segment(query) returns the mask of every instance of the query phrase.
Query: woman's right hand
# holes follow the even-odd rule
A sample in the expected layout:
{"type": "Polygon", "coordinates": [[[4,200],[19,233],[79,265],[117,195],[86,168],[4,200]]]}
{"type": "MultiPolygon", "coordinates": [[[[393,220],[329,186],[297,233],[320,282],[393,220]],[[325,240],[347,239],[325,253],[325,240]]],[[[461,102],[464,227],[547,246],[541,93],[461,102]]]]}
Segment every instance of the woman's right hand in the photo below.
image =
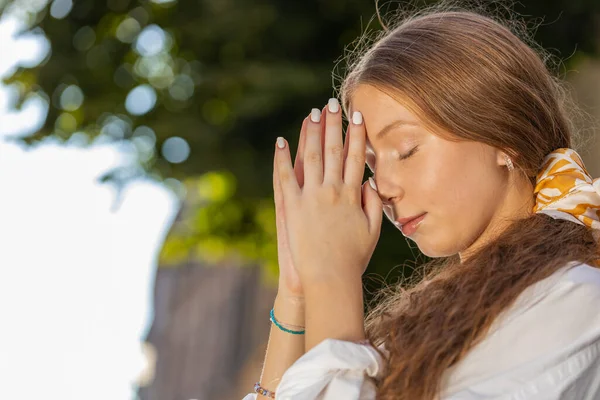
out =
{"type": "MultiPolygon", "coordinates": [[[[279,285],[278,294],[284,297],[299,298],[303,298],[304,295],[301,283],[292,260],[286,230],[286,217],[284,212],[283,199],[280,182],[274,172],[273,177],[274,198],[276,217],[277,243],[278,253],[279,275],[279,285]]],[[[294,170],[299,184],[302,188],[304,181],[304,173],[303,158],[305,138],[305,132],[308,120],[308,116],[303,122],[300,134],[298,148],[295,159],[294,166],[294,170]]]]}

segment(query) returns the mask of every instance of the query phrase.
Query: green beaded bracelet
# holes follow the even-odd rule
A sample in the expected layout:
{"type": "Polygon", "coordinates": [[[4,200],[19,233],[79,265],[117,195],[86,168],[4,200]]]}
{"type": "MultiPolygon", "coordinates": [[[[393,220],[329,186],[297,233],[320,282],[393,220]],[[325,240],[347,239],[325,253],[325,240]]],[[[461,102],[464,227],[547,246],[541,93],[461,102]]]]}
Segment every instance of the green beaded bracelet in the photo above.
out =
{"type": "Polygon", "coordinates": [[[276,325],[279,329],[285,332],[292,334],[304,334],[306,330],[297,331],[291,330],[284,327],[277,321],[274,315],[274,310],[273,308],[270,312],[270,321],[276,325]]]}

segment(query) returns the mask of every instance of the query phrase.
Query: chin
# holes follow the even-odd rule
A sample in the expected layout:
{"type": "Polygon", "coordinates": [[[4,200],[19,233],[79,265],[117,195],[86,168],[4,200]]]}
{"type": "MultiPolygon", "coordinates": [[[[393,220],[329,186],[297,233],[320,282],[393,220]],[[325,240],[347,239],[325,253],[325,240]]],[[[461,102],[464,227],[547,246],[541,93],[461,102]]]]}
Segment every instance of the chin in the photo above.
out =
{"type": "Polygon", "coordinates": [[[459,248],[458,243],[454,242],[454,243],[432,242],[427,238],[423,237],[418,240],[414,240],[421,253],[428,257],[432,258],[449,257],[454,255],[459,252],[459,248]]]}
{"type": "Polygon", "coordinates": [[[421,250],[421,254],[422,253],[426,256],[431,258],[435,258],[448,257],[452,256],[456,254],[456,252],[452,252],[432,251],[427,251],[421,250]]]}

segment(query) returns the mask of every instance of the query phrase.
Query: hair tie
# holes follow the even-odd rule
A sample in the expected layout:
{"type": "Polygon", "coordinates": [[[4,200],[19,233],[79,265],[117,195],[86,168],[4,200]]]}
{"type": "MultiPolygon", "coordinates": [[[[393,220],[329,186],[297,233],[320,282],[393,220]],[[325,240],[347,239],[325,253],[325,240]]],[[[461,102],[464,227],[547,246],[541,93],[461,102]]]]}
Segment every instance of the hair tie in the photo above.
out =
{"type": "Polygon", "coordinates": [[[532,212],[545,214],[557,219],[562,219],[581,224],[593,229],[594,238],[600,241],[600,178],[593,179],[587,171],[581,158],[575,150],[568,148],[562,148],[555,150],[545,157],[537,177],[534,193],[535,197],[535,205],[532,212]]]}

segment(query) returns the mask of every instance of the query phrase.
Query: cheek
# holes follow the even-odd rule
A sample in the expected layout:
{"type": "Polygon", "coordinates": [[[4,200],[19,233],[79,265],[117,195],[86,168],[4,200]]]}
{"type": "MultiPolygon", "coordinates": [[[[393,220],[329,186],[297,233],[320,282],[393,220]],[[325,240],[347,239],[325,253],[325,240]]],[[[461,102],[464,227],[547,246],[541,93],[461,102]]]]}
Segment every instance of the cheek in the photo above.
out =
{"type": "Polygon", "coordinates": [[[477,144],[458,144],[454,145],[447,145],[444,151],[431,152],[435,155],[425,160],[427,168],[421,168],[419,183],[422,192],[433,211],[441,211],[447,218],[460,217],[464,218],[464,214],[475,214],[484,209],[489,209],[490,204],[498,200],[498,189],[501,185],[501,176],[491,153],[487,150],[483,149],[477,144]]]}
{"type": "Polygon", "coordinates": [[[418,187],[418,192],[424,204],[425,211],[444,214],[448,208],[452,208],[456,203],[460,203],[460,198],[461,194],[457,187],[460,183],[457,178],[455,169],[451,167],[442,159],[433,157],[425,162],[425,166],[421,168],[419,174],[415,176],[414,185],[418,187]]]}
{"type": "Polygon", "coordinates": [[[497,192],[500,186],[499,177],[490,172],[489,166],[477,159],[463,159],[459,161],[455,158],[450,159],[439,157],[429,163],[430,168],[423,172],[418,180],[418,184],[424,200],[423,210],[428,212],[428,229],[416,238],[420,249],[425,254],[432,257],[450,256],[457,253],[470,246],[483,231],[492,218],[496,205],[502,199],[502,193],[497,192]]]}

